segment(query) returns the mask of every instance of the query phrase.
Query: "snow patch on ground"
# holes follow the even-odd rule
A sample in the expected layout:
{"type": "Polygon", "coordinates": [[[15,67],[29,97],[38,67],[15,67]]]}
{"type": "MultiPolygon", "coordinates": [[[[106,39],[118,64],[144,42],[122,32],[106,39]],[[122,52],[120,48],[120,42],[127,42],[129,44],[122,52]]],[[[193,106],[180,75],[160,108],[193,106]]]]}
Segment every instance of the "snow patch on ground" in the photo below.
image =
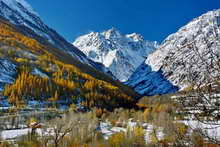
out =
{"type": "Polygon", "coordinates": [[[5,140],[13,139],[21,136],[24,135],[29,134],[27,133],[31,131],[31,129],[27,128],[26,129],[22,129],[12,130],[5,130],[1,132],[1,138],[5,140]]]}

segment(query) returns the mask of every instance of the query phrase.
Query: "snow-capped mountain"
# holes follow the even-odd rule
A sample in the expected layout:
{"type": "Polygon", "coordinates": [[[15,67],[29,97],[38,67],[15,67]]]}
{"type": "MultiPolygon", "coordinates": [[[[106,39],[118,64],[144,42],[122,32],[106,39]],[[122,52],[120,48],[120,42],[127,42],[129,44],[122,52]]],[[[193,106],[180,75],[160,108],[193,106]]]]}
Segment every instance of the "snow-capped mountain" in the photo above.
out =
{"type": "Polygon", "coordinates": [[[106,66],[105,67],[109,68],[113,75],[121,81],[124,81],[129,80],[128,79],[138,66],[142,64],[142,63],[151,52],[154,51],[157,46],[158,46],[156,42],[152,42],[144,40],[144,38],[140,35],[135,33],[127,35],[122,35],[120,32],[113,28],[113,29],[108,30],[100,33],[98,32],[92,32],[88,34],[78,37],[73,44],[86,54],[89,58],[96,62],[102,63],[106,66]]]}
{"type": "Polygon", "coordinates": [[[45,44],[45,40],[46,40],[55,47],[61,49],[72,56],[80,61],[93,67],[101,71],[108,72],[108,68],[107,70],[103,65],[99,64],[96,63],[89,59],[78,49],[68,42],[54,30],[50,28],[41,20],[39,16],[25,0],[0,0],[0,17],[6,19],[18,27],[20,27],[22,32],[23,33],[28,36],[32,38],[34,38],[41,42],[45,44]]]}
{"type": "MultiPolygon", "coordinates": [[[[146,91],[149,91],[146,85],[150,84],[149,79],[153,79],[149,75],[154,73],[160,71],[165,78],[170,81],[170,83],[182,89],[191,85],[196,84],[202,84],[210,82],[217,77],[219,72],[219,68],[218,64],[220,57],[220,10],[214,10],[216,11],[211,11],[193,20],[185,26],[179,29],[179,31],[167,37],[160,47],[156,51],[149,55],[146,61],[145,60],[146,71],[137,71],[129,80],[127,84],[132,86],[141,93],[144,93],[138,90],[146,87],[146,91]],[[152,68],[152,71],[149,73],[148,65],[152,68]],[[138,82],[135,80],[135,76],[140,78],[138,82]]],[[[156,83],[162,79],[158,78],[151,82],[156,83]]],[[[161,87],[165,87],[159,83],[156,85],[161,85],[161,87]]],[[[140,68],[142,70],[141,66],[140,68]]],[[[160,94],[160,92],[157,93],[160,94]]]]}

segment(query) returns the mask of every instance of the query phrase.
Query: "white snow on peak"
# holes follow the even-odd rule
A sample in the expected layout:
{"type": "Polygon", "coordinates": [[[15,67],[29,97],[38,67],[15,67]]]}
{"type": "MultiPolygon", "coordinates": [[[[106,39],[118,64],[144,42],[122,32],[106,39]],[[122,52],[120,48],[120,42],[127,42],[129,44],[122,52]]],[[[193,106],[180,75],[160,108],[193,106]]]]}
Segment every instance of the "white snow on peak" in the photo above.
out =
{"type": "Polygon", "coordinates": [[[106,31],[102,32],[102,35],[104,35],[106,39],[116,39],[121,37],[121,33],[119,31],[114,28],[110,29],[106,31]]]}
{"type": "Polygon", "coordinates": [[[126,35],[127,38],[130,38],[134,41],[141,41],[142,40],[143,42],[144,38],[144,37],[139,34],[135,33],[130,34],[126,35]]]}
{"type": "Polygon", "coordinates": [[[128,80],[128,79],[138,66],[142,64],[146,57],[152,52],[153,52],[158,45],[154,42],[146,41],[144,39],[141,35],[135,33],[128,35],[124,35],[114,28],[100,33],[98,32],[92,32],[88,34],[78,37],[73,44],[73,45],[77,47],[82,51],[91,59],[96,62],[102,63],[106,66],[105,67],[109,68],[113,75],[121,81],[125,81],[128,80]]]}

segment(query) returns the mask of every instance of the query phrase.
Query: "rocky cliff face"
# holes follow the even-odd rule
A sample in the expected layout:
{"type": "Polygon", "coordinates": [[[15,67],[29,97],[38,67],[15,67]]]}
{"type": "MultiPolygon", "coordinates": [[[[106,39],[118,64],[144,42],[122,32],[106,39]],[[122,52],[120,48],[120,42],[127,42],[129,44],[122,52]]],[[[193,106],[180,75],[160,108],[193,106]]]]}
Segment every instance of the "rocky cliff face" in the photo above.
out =
{"type": "Polygon", "coordinates": [[[152,42],[144,40],[144,38],[140,35],[135,33],[127,35],[122,35],[118,30],[114,29],[111,29],[100,33],[96,32],[92,32],[90,33],[77,38],[73,44],[77,47],[83,52],[92,60],[96,62],[102,63],[106,66],[105,67],[109,68],[113,75],[121,81],[124,81],[129,80],[128,79],[138,66],[142,64],[148,54],[155,50],[156,47],[158,46],[156,42],[152,42]]]}

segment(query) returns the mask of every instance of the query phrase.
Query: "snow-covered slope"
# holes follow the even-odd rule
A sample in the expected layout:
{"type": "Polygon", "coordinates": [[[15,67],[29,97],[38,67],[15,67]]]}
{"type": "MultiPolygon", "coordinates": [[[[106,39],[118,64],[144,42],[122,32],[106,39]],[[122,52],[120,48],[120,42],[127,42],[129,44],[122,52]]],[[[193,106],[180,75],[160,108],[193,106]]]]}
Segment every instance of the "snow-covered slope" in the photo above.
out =
{"type": "Polygon", "coordinates": [[[73,44],[86,54],[89,58],[96,62],[102,63],[107,67],[108,67],[115,77],[119,79],[120,81],[124,81],[128,80],[128,79],[138,66],[142,64],[148,54],[155,50],[157,46],[157,42],[153,42],[145,41],[144,38],[140,35],[135,33],[127,35],[122,35],[120,32],[113,28],[113,29],[108,30],[100,33],[96,32],[92,32],[90,33],[77,38],[73,44]]]}
{"type": "Polygon", "coordinates": [[[189,80],[198,83],[208,82],[212,76],[213,78],[216,76],[216,72],[215,68],[217,67],[216,62],[219,61],[220,53],[220,10],[214,10],[216,11],[211,11],[195,19],[182,28],[176,33],[169,36],[164,42],[159,49],[148,57],[146,63],[150,65],[154,71],[161,69],[167,79],[171,81],[174,85],[178,85],[181,89],[189,85],[189,80]]]}
{"type": "Polygon", "coordinates": [[[15,74],[16,74],[16,65],[11,62],[11,61],[4,59],[0,58],[0,91],[2,91],[6,83],[7,84],[13,83],[15,74]]]}
{"type": "Polygon", "coordinates": [[[48,42],[57,48],[61,49],[66,52],[68,53],[80,61],[93,67],[101,71],[108,72],[108,69],[104,68],[105,67],[90,60],[85,56],[85,54],[68,42],[54,30],[50,28],[41,20],[39,16],[25,0],[0,0],[0,16],[8,20],[12,23],[21,28],[22,33],[32,38],[34,38],[43,43],[44,43],[46,39],[48,42]],[[32,30],[35,34],[31,33],[28,29],[32,30]],[[36,34],[40,36],[40,37],[36,36],[36,34]]]}
{"type": "MultiPolygon", "coordinates": [[[[211,11],[193,20],[177,32],[169,36],[157,50],[153,53],[149,55],[145,63],[146,69],[149,65],[152,69],[151,74],[156,72],[161,71],[162,75],[174,85],[175,85],[182,89],[193,84],[203,84],[212,80],[218,75],[219,71],[219,66],[215,63],[219,62],[220,56],[220,10],[214,10],[216,11],[211,11]]],[[[139,84],[153,78],[149,74],[149,69],[144,72],[138,71],[130,79],[127,84],[135,87],[137,91],[142,92],[138,89],[144,89],[142,88],[147,87],[146,91],[148,91],[147,85],[151,82],[145,82],[145,84],[139,84]],[[140,78],[138,82],[135,80],[135,76],[140,78]]],[[[156,78],[155,82],[162,80],[160,78],[156,78]]],[[[163,85],[159,84],[158,86],[164,87],[163,85]]]]}

